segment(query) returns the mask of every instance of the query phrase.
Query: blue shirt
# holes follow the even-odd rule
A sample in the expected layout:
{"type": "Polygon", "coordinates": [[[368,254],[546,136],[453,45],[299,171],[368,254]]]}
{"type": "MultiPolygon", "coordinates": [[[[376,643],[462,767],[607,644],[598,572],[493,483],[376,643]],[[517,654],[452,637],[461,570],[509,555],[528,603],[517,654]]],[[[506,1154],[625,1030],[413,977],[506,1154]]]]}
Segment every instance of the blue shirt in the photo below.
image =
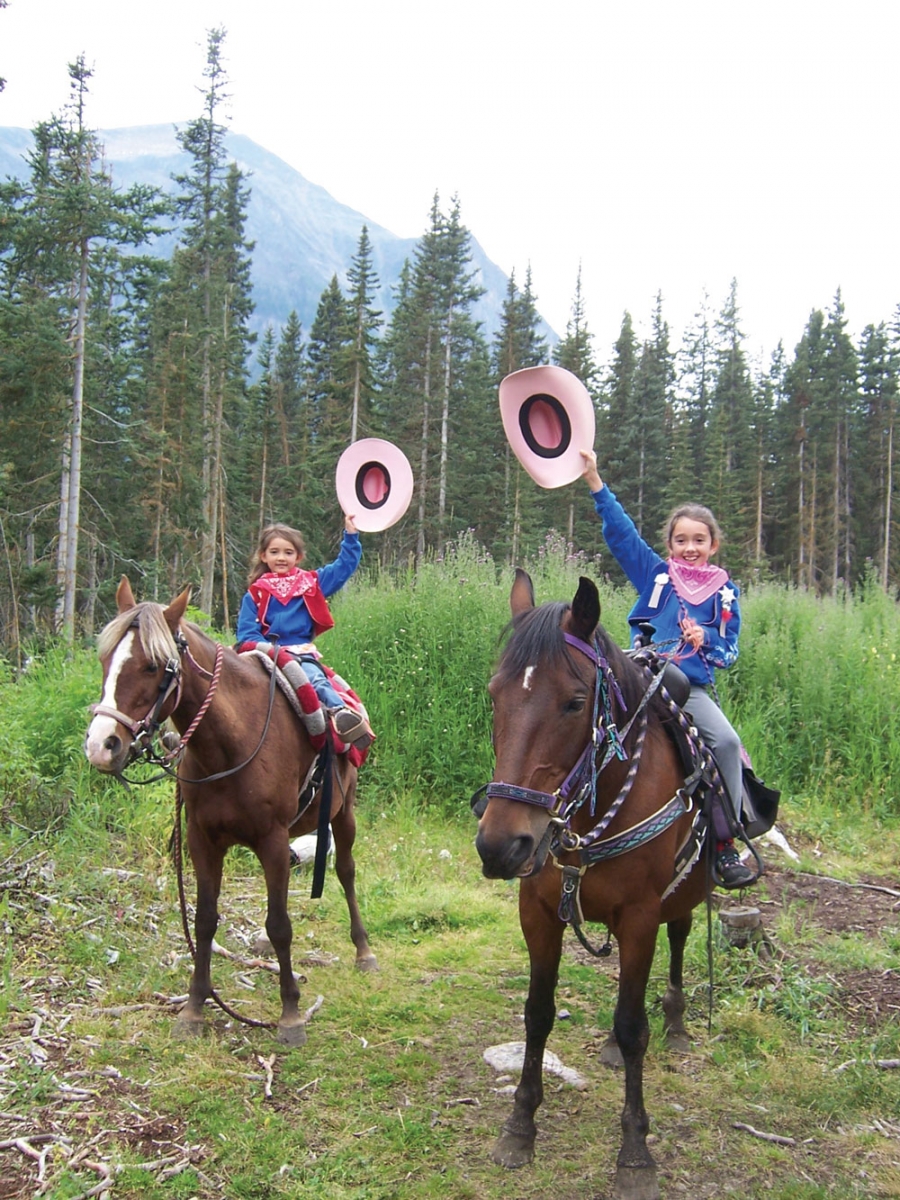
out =
{"type": "MultiPolygon", "coordinates": [[[[283,604],[274,597],[270,600],[265,618],[269,627],[264,640],[256,604],[248,591],[243,597],[238,618],[236,639],[238,643],[268,640],[286,646],[307,643],[313,641],[313,620],[302,597],[296,597],[283,604]]],[[[315,571],[323,597],[328,597],[340,590],[358,568],[361,558],[362,550],[359,534],[344,531],[337,559],[315,571]]]]}
{"type": "Polygon", "coordinates": [[[638,593],[638,598],[627,619],[636,636],[641,625],[651,625],[656,643],[672,643],[672,649],[682,638],[680,622],[687,615],[704,629],[704,644],[696,654],[689,654],[677,663],[693,685],[706,686],[712,681],[711,667],[726,668],[736,662],[741,618],[738,601],[739,589],[730,581],[706,600],[698,604],[686,601],[677,595],[668,574],[668,564],[641,536],[633,522],[609,488],[605,485],[600,491],[592,493],[596,510],[603,522],[603,533],[609,549],[638,593]],[[730,603],[730,618],[723,617],[730,603]]]}

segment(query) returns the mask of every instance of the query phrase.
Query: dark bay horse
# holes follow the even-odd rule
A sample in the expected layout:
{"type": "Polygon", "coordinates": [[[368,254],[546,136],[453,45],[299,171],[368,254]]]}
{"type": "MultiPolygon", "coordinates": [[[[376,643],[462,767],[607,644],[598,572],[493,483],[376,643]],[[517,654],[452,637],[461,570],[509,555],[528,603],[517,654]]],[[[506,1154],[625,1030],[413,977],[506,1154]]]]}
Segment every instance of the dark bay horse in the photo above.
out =
{"type": "MultiPolygon", "coordinates": [[[[187,820],[187,843],[196,876],[195,959],[187,1003],[178,1018],[182,1028],[192,1033],[202,1030],[204,1000],[211,996],[210,961],[226,850],[238,844],[250,847],[262,863],[267,889],[266,931],[278,959],[282,1009],[278,1024],[278,1040],[300,1046],[307,1036],[298,1008],[299,992],[291,966],[292,925],[287,908],[290,868],[289,838],[316,830],[321,788],[298,816],[298,801],[312,774],[316,753],[304,728],[280,689],[273,689],[259,663],[213,641],[184,617],[190,593],[187,589],[166,607],[152,602],[136,603],[128,580],[123,578],[117,591],[118,614],[101,633],[97,642],[103,670],[103,692],[86,736],[85,752],[93,767],[120,776],[141,743],[168,717],[186,743],[177,769],[187,820]]],[[[336,869],[348,906],[357,967],[364,970],[377,967],[356,900],[354,864],[356,771],[346,754],[335,755],[331,813],[336,869]]]]}
{"type": "Polygon", "coordinates": [[[702,855],[673,888],[676,854],[689,837],[693,802],[685,793],[680,758],[663,724],[668,712],[657,697],[650,697],[642,670],[613,644],[601,626],[597,586],[583,577],[571,605],[552,603],[535,607],[531,579],[519,570],[510,597],[514,628],[489,687],[493,704],[494,780],[487,788],[476,841],[486,877],[520,880],[519,915],[530,958],[530,983],[525,1010],[526,1049],[514,1107],[493,1150],[493,1160],[511,1169],[532,1161],[536,1134],[534,1115],[543,1098],[542,1067],[545,1045],[555,1019],[554,996],[566,922],[580,930],[580,918],[605,924],[619,947],[619,987],[612,1035],[600,1058],[625,1067],[625,1096],[615,1195],[622,1200],[655,1200],[659,1195],[655,1165],[646,1143],[649,1123],[643,1100],[643,1062],[649,1035],[645,996],[660,924],[666,924],[670,950],[669,980],[663,1003],[667,1038],[678,1049],[688,1049],[682,985],[683,955],[694,908],[707,895],[706,864],[702,855]]]}

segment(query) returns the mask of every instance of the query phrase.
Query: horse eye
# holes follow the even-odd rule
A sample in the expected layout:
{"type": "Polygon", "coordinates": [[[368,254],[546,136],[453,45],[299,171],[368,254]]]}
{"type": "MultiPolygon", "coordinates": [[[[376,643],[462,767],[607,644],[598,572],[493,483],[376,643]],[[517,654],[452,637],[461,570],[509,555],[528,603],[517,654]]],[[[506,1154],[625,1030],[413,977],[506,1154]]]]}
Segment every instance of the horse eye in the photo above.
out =
{"type": "Polygon", "coordinates": [[[569,699],[564,706],[564,712],[571,713],[580,713],[584,711],[586,701],[585,697],[580,696],[569,699]]]}
{"type": "Polygon", "coordinates": [[[159,668],[157,664],[153,662],[150,662],[143,667],[144,673],[151,674],[156,674],[159,668]]]}

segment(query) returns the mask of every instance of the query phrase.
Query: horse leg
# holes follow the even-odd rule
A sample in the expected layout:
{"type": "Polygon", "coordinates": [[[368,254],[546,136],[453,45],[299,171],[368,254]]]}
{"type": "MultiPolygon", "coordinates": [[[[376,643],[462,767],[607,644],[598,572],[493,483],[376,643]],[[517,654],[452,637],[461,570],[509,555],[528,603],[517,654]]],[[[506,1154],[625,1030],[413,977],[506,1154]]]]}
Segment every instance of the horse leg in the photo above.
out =
{"type": "Polygon", "coordinates": [[[195,929],[194,963],[187,1002],[178,1015],[178,1028],[182,1033],[196,1035],[203,1031],[203,1011],[205,1002],[212,994],[210,971],[212,944],[218,923],[217,903],[220,892],[225,851],[212,845],[189,824],[188,831],[188,845],[197,883],[195,929]]]}
{"type": "Polygon", "coordinates": [[[282,1009],[277,1028],[277,1040],[284,1045],[299,1046],[307,1041],[306,1027],[299,1013],[299,989],[293,972],[290,952],[293,932],[287,905],[290,871],[290,848],[283,831],[279,829],[265,842],[255,848],[264,870],[267,893],[266,933],[278,960],[282,1009]]]}
{"type": "Polygon", "coordinates": [[[364,971],[378,970],[377,958],[369,946],[368,936],[361,917],[355,889],[356,868],[352,851],[356,836],[356,821],[354,809],[355,782],[342,780],[335,767],[336,781],[342,790],[346,784],[343,802],[339,811],[332,815],[331,823],[335,846],[335,870],[344,893],[350,917],[350,935],[356,950],[355,968],[364,971]]]}
{"type": "Polygon", "coordinates": [[[662,1003],[664,1015],[664,1027],[667,1044],[670,1050],[680,1053],[688,1053],[690,1049],[690,1039],[684,1025],[685,999],[683,989],[683,969],[685,945],[692,926],[692,913],[684,917],[667,923],[667,929],[670,954],[668,984],[662,1003]]]}
{"type": "Polygon", "coordinates": [[[525,1007],[525,1026],[526,1038],[522,1073],[516,1090],[513,1110],[503,1127],[491,1155],[495,1162],[507,1168],[517,1168],[532,1162],[537,1129],[533,1116],[543,1099],[542,1069],[545,1045],[554,1024],[555,1012],[555,993],[564,927],[555,914],[542,909],[538,919],[526,920],[525,905],[520,890],[520,914],[530,958],[530,985],[525,1007]]]}
{"type": "Polygon", "coordinates": [[[655,1163],[646,1145],[649,1122],[643,1099],[643,1061],[649,1039],[649,1027],[646,1011],[646,990],[653,958],[658,924],[639,923],[634,923],[617,933],[620,950],[620,983],[614,1021],[615,1038],[623,1057],[625,1076],[625,1101],[621,1117],[623,1140],[617,1159],[615,1200],[660,1200],[655,1163]]]}

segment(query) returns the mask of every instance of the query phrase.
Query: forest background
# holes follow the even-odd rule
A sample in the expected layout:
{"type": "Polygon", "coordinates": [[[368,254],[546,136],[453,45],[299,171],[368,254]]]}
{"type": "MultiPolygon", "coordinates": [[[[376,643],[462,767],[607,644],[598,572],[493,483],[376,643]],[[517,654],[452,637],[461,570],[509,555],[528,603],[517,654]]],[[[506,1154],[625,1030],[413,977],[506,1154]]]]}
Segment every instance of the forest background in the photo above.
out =
{"type": "Polygon", "coordinates": [[[386,436],[408,453],[417,483],[407,517],[386,533],[366,538],[366,561],[384,572],[416,570],[465,533],[499,566],[534,555],[552,529],[601,573],[617,577],[582,484],[543,492],[525,475],[506,444],[496,401],[498,381],[511,371],[551,360],[581,377],[596,403],[600,468],[651,542],[672,504],[690,498],[710,504],[725,526],[722,561],[743,584],[774,579],[826,594],[854,587],[869,576],[886,589],[898,584],[894,427],[900,342],[899,313],[850,337],[839,290],[827,314],[815,309],[791,354],[781,345],[763,369],[749,363],[741,328],[737,280],[718,314],[704,303],[679,346],[674,346],[659,295],[645,341],[637,337],[628,311],[606,362],[597,357],[579,277],[565,334],[552,349],[543,338],[530,276],[511,275],[496,334],[488,341],[471,311],[480,291],[459,200],[434,197],[424,231],[400,276],[389,322],[374,307],[376,280],[365,225],[343,289],[332,278],[308,332],[293,311],[255,343],[249,329],[252,252],[244,228],[251,184],[225,154],[223,29],[208,33],[202,112],[178,134],[191,163],[172,201],[145,186],[117,192],[105,171],[102,145],[88,123],[90,73],[83,58],[70,66],[71,100],[64,112],[37,125],[26,178],[0,184],[0,604],[3,652],[18,664],[29,646],[60,633],[67,642],[91,635],[110,613],[115,583],[124,571],[142,598],[167,599],[189,581],[199,608],[228,630],[245,586],[247,561],[261,527],[276,518],[303,529],[311,565],[333,558],[342,526],[332,485],[337,458],[348,443],[362,436],[386,436]],[[147,253],[154,238],[175,228],[178,243],[168,260],[147,253]]]}

